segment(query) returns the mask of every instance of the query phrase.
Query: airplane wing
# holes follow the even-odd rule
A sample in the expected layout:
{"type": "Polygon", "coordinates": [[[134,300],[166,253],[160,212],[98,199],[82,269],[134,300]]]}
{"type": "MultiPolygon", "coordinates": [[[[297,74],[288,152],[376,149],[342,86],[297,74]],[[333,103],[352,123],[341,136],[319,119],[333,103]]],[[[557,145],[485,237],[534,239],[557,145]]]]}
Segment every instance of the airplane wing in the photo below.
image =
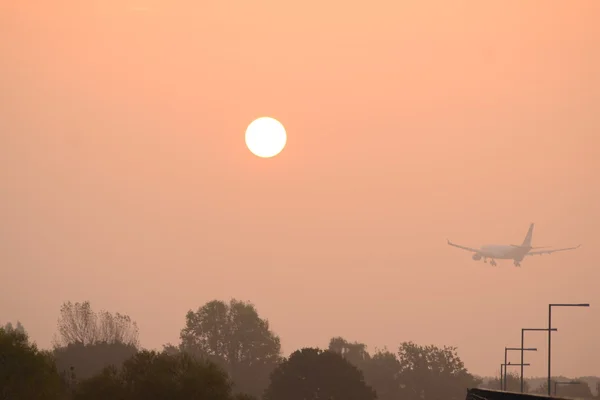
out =
{"type": "Polygon", "coordinates": [[[538,255],[549,254],[556,252],[562,251],[573,250],[578,248],[582,245],[578,245],[578,246],[566,248],[561,248],[552,250],[548,250],[531,252],[527,253],[526,256],[538,255]]]}
{"type": "Polygon", "coordinates": [[[451,246],[452,246],[465,250],[477,253],[481,252],[480,251],[480,250],[468,247],[463,246],[456,244],[453,243],[448,240],[448,244],[451,246]]]}

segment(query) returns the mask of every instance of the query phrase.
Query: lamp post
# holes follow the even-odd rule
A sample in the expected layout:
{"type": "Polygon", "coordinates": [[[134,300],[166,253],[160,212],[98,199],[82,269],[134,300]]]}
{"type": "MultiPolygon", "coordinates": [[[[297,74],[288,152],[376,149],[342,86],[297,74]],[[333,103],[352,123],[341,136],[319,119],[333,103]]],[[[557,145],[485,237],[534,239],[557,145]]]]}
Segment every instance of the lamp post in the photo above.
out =
{"type": "Polygon", "coordinates": [[[591,305],[588,303],[582,303],[578,304],[549,304],[548,323],[548,375],[547,380],[548,392],[548,396],[551,396],[551,344],[552,322],[552,307],[588,307],[591,305]]]}
{"type": "Polygon", "coordinates": [[[503,377],[505,373],[508,366],[530,366],[530,364],[529,363],[521,364],[511,364],[503,363],[502,365],[501,363],[500,376],[500,389],[503,390],[507,387],[507,383],[503,377]]]}
{"type": "Polygon", "coordinates": [[[557,391],[557,387],[559,384],[564,385],[573,385],[582,383],[579,381],[565,381],[561,382],[559,381],[555,381],[554,384],[554,394],[556,397],[557,391]]]}
{"type": "MultiPolygon", "coordinates": [[[[508,364],[507,363],[507,355],[508,351],[537,351],[537,348],[525,348],[521,347],[519,348],[515,348],[505,347],[505,365],[510,365],[508,364]]],[[[504,379],[506,385],[506,378],[507,370],[505,367],[504,372],[504,379]]],[[[523,368],[522,361],[521,363],[521,369],[523,368]]],[[[517,365],[515,364],[509,364],[512,365],[517,365]]]]}
{"type": "MultiPolygon", "coordinates": [[[[521,364],[525,363],[524,362],[524,349],[523,351],[524,343],[524,335],[525,331],[546,331],[549,329],[547,328],[522,328],[521,331],[521,364]]],[[[520,392],[523,393],[524,391],[524,372],[523,365],[521,365],[520,376],[520,392]]],[[[557,329],[553,327],[552,331],[557,331],[557,329]]]]}

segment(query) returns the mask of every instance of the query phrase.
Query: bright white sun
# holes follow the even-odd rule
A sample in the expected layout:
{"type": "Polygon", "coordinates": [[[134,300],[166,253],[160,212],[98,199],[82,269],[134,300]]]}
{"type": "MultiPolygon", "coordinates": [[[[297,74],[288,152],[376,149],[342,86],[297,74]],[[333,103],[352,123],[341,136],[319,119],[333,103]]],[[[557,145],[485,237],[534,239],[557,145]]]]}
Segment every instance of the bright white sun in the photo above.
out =
{"type": "Polygon", "coordinates": [[[254,155],[264,158],[270,158],[280,153],[286,145],[287,135],[284,127],[278,120],[268,117],[262,117],[255,120],[248,125],[245,135],[245,141],[248,148],[254,155]]]}

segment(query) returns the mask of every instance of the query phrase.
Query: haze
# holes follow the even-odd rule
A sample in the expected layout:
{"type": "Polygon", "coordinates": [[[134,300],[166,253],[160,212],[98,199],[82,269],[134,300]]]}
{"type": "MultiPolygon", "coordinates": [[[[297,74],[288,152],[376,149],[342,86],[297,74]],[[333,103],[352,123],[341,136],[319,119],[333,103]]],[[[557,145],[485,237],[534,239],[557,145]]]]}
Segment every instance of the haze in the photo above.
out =
{"type": "MultiPolygon", "coordinates": [[[[590,302],[591,308],[554,312],[553,375],[599,375],[600,271],[597,258],[600,230],[598,135],[600,128],[600,4],[596,0],[565,2],[391,1],[368,3],[306,1],[293,5],[279,1],[240,2],[142,1],[134,3],[113,0],[98,2],[3,2],[0,11],[0,322],[20,320],[40,346],[49,348],[62,301],[91,301],[94,308],[126,313],[138,322],[143,347],[156,348],[177,340],[186,313],[210,300],[235,298],[252,301],[282,340],[284,354],[304,346],[326,346],[332,335],[392,349],[402,340],[457,346],[465,365],[475,374],[495,375],[506,346],[519,346],[521,327],[546,327],[549,302],[590,302]],[[503,260],[496,269],[446,245],[446,237],[466,245],[521,242],[530,222],[536,222],[533,246],[583,246],[575,251],[525,259],[521,269],[503,260]],[[282,121],[289,135],[285,152],[270,160],[255,158],[244,145],[244,130],[249,122],[265,114],[282,121]]],[[[527,357],[527,376],[546,374],[546,336],[530,334],[526,344],[540,349],[527,357]]]]}

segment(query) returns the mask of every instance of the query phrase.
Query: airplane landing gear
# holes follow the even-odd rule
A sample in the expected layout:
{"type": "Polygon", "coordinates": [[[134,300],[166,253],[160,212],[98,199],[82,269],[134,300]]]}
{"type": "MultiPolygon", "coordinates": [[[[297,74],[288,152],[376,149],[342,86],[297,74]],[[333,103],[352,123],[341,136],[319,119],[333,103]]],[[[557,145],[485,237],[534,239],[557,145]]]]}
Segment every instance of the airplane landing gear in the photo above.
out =
{"type": "Polygon", "coordinates": [[[514,263],[515,267],[521,267],[521,266],[520,262],[516,261],[514,263]]]}
{"type": "Polygon", "coordinates": [[[498,264],[495,262],[496,261],[492,259],[490,262],[491,267],[492,266],[496,266],[498,264]]]}

